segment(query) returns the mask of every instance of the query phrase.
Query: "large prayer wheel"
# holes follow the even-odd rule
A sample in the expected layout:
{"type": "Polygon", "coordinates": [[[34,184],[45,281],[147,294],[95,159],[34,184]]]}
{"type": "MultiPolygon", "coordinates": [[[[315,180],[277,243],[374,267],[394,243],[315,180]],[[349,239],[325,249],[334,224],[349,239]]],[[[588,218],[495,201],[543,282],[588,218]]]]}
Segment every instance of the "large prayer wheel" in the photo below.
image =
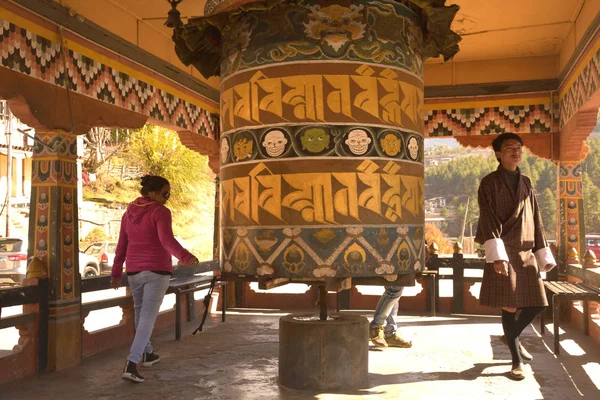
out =
{"type": "Polygon", "coordinates": [[[457,51],[456,36],[448,28],[456,10],[434,4],[440,1],[306,1],[240,1],[208,1],[206,17],[192,20],[175,30],[176,49],[183,62],[194,65],[207,76],[221,72],[221,159],[220,182],[221,263],[224,271],[240,274],[279,277],[307,280],[325,277],[357,277],[382,276],[391,279],[420,270],[424,264],[423,61],[426,52],[451,56],[457,51]],[[441,10],[450,14],[442,37],[454,46],[443,43],[444,50],[423,42],[424,32],[429,36],[427,18],[441,10]]]}

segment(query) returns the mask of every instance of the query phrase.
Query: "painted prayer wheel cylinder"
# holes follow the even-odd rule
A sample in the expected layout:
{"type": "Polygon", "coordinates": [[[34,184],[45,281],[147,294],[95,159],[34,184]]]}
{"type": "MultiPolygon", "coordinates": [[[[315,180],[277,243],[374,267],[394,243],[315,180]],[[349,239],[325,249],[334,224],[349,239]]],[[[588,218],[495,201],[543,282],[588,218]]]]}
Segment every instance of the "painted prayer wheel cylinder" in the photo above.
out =
{"type": "Polygon", "coordinates": [[[279,383],[286,387],[301,390],[344,390],[363,387],[367,384],[368,376],[368,320],[362,316],[344,314],[335,316],[333,320],[323,321],[315,319],[313,315],[289,315],[280,318],[279,331],[279,383]]]}
{"type": "Polygon", "coordinates": [[[221,261],[223,270],[238,274],[271,276],[306,280],[325,277],[349,277],[384,276],[392,280],[398,275],[413,273],[424,265],[423,64],[421,52],[423,37],[416,9],[396,1],[304,1],[245,5],[228,14],[227,26],[221,28],[222,53],[221,58],[221,261]]]}

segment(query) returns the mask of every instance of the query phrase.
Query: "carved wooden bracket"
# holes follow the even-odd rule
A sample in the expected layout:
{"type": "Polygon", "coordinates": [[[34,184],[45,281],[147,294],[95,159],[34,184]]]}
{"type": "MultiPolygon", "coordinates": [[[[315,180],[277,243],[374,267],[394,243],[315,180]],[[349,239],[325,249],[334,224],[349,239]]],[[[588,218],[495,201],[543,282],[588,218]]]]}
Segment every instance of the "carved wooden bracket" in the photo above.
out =
{"type": "Polygon", "coordinates": [[[562,129],[560,135],[558,148],[555,154],[557,159],[561,161],[582,161],[587,156],[589,149],[586,143],[586,139],[593,131],[597,123],[597,118],[598,110],[596,109],[581,110],[576,113],[562,129]]]}
{"type": "Polygon", "coordinates": [[[218,174],[220,169],[220,150],[218,141],[199,134],[188,131],[180,131],[178,132],[181,142],[188,148],[196,151],[202,155],[208,156],[209,158],[208,165],[215,174],[218,174]]]}

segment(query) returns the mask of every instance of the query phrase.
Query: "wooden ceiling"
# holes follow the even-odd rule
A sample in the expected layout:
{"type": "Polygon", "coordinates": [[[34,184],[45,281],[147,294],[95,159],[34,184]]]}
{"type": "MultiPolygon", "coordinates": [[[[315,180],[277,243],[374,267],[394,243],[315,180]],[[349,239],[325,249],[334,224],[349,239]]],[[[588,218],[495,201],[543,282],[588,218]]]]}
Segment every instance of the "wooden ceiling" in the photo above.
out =
{"type": "MultiPolygon", "coordinates": [[[[558,54],[563,43],[574,26],[576,18],[581,11],[585,0],[465,0],[448,0],[448,4],[458,4],[461,8],[453,24],[453,30],[462,35],[461,50],[454,60],[459,61],[481,60],[550,55],[558,54]]],[[[140,20],[149,24],[170,37],[171,31],[163,25],[170,6],[166,0],[105,0],[123,8],[140,20]]],[[[183,0],[178,7],[183,17],[202,16],[206,0],[183,0]]],[[[70,0],[64,3],[74,2],[70,0]]]]}

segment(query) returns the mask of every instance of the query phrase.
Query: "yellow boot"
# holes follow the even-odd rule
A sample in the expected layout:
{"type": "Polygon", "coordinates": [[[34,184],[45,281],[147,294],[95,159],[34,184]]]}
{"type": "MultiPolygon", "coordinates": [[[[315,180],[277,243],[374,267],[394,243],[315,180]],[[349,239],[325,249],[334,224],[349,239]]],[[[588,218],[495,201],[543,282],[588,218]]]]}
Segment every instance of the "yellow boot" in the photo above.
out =
{"type": "Polygon", "coordinates": [[[412,347],[412,342],[406,340],[399,336],[398,332],[394,332],[394,334],[385,338],[386,343],[387,342],[388,347],[410,348],[412,347]]]}
{"type": "Polygon", "coordinates": [[[372,343],[377,347],[384,348],[389,346],[386,342],[384,335],[384,331],[383,327],[369,327],[369,338],[372,343]]]}

